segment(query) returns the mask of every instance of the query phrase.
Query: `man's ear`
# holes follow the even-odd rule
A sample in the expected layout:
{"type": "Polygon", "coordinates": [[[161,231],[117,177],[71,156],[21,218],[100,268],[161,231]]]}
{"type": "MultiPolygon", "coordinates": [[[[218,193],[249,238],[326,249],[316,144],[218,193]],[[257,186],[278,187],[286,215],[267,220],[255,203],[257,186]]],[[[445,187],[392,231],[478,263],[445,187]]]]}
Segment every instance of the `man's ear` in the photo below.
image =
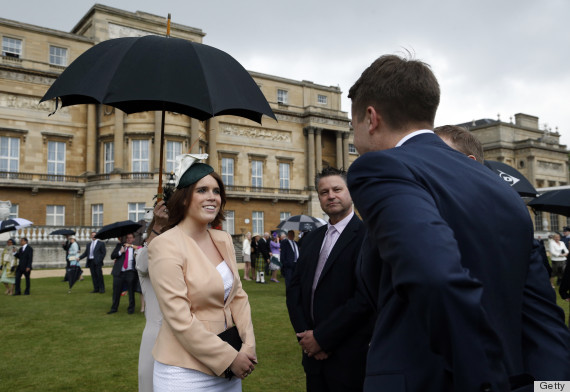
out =
{"type": "Polygon", "coordinates": [[[378,128],[378,127],[382,121],[382,119],[380,115],[373,106],[368,106],[366,110],[366,120],[368,123],[368,128],[369,134],[373,134],[378,128]]]}

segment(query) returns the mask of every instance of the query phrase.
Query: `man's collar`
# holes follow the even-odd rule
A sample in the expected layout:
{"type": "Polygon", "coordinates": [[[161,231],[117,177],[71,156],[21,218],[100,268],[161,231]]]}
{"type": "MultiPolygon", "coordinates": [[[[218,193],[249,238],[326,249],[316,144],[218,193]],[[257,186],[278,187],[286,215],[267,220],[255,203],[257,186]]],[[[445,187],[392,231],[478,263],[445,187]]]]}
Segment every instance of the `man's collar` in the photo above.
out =
{"type": "Polygon", "coordinates": [[[431,130],[425,129],[421,130],[419,130],[412,132],[408,134],[404,137],[397,143],[395,147],[399,147],[403,145],[405,142],[414,137],[421,134],[428,133],[435,133],[431,130]]]}

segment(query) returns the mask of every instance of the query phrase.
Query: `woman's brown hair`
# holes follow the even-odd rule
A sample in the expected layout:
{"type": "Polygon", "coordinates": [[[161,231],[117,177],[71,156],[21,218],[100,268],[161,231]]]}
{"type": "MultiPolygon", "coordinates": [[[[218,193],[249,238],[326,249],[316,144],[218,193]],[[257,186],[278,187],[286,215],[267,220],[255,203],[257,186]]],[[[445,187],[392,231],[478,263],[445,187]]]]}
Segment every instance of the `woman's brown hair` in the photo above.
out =
{"type": "MultiPolygon", "coordinates": [[[[164,232],[175,226],[183,220],[190,203],[191,198],[196,186],[196,182],[185,188],[175,190],[171,196],[167,204],[168,214],[168,224],[161,230],[164,232]]],[[[218,184],[220,191],[221,203],[219,212],[211,223],[212,228],[218,226],[225,220],[224,213],[224,209],[226,202],[226,197],[225,188],[220,175],[215,172],[208,174],[213,177],[218,184]]]]}

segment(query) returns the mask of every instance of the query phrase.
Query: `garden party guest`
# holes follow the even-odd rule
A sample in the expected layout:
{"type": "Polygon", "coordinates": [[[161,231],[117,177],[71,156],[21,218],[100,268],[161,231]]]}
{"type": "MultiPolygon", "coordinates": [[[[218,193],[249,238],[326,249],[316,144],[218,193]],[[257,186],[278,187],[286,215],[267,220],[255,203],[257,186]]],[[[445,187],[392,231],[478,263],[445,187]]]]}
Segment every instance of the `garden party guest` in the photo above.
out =
{"type": "Polygon", "coordinates": [[[7,244],[2,253],[2,257],[1,264],[2,274],[0,280],[6,288],[5,295],[12,295],[14,292],[15,279],[16,273],[15,273],[17,262],[15,255],[17,248],[14,240],[10,238],[7,240],[7,244]]]}
{"type": "Polygon", "coordinates": [[[67,252],[67,261],[69,265],[68,281],[69,287],[68,293],[71,293],[73,286],[78,279],[81,274],[81,270],[79,260],[79,246],[76,241],[76,237],[72,234],[69,238],[69,246],[67,252]]]}
{"type": "Polygon", "coordinates": [[[552,285],[554,285],[554,280],[556,280],[556,284],[559,286],[566,266],[566,260],[569,252],[565,244],[561,240],[561,236],[558,234],[554,234],[552,239],[549,243],[549,250],[551,258],[552,266],[552,271],[553,269],[551,280],[552,285]]]}
{"type": "Polygon", "coordinates": [[[158,236],[166,225],[168,218],[166,206],[162,200],[156,204],[154,211],[154,217],[148,226],[147,231],[146,239],[141,248],[136,251],[136,270],[137,268],[142,293],[145,299],[145,308],[144,312],[146,320],[145,327],[143,331],[139,353],[138,376],[139,392],[153,392],[153,379],[154,359],[152,355],[152,351],[162,322],[162,316],[156,295],[153,289],[148,271],[148,246],[152,240],[158,236]]]}
{"type": "Polygon", "coordinates": [[[127,289],[129,298],[129,304],[127,310],[128,314],[133,314],[135,307],[135,286],[138,281],[138,276],[136,272],[136,266],[135,251],[139,248],[133,245],[134,239],[134,233],[129,233],[124,237],[124,243],[120,242],[117,244],[110,257],[115,260],[111,273],[113,276],[113,292],[112,296],[113,300],[111,308],[107,314],[117,313],[122,291],[125,284],[127,289]]]}
{"type": "Polygon", "coordinates": [[[244,269],[244,280],[251,280],[250,272],[251,270],[251,262],[252,246],[251,244],[252,236],[249,231],[246,235],[242,245],[242,252],[243,260],[245,264],[244,269]]]}
{"type": "Polygon", "coordinates": [[[87,245],[85,251],[79,258],[80,259],[87,258],[86,267],[90,269],[92,279],[93,289],[92,293],[105,293],[105,287],[102,269],[104,262],[104,258],[106,254],[106,248],[104,243],[95,237],[96,233],[94,230],[91,234],[91,243],[87,245]]]}
{"type": "Polygon", "coordinates": [[[273,237],[269,244],[270,248],[270,261],[269,268],[271,272],[271,281],[276,283],[280,283],[277,279],[277,272],[281,269],[280,254],[280,241],[281,239],[278,233],[273,233],[273,237]]]}
{"type": "Polygon", "coordinates": [[[30,285],[31,287],[30,277],[32,268],[33,258],[33,248],[28,244],[28,240],[26,237],[22,237],[20,240],[21,247],[15,255],[16,258],[18,258],[18,265],[16,269],[15,284],[15,291],[13,295],[21,295],[21,291],[20,286],[21,276],[24,275],[26,282],[26,287],[24,295],[30,295],[30,285]]]}
{"type": "Polygon", "coordinates": [[[168,226],[149,244],[149,275],[163,315],[163,321],[153,351],[155,360],[153,377],[154,391],[241,391],[241,380],[251,374],[257,362],[255,351],[255,340],[248,297],[242,288],[231,236],[225,232],[209,228],[219,226],[224,219],[223,210],[226,200],[224,186],[220,177],[208,164],[196,163],[193,155],[188,154],[177,157],[176,189],[168,201],[168,226]],[[235,338],[223,340],[219,335],[233,333],[235,338]]]}

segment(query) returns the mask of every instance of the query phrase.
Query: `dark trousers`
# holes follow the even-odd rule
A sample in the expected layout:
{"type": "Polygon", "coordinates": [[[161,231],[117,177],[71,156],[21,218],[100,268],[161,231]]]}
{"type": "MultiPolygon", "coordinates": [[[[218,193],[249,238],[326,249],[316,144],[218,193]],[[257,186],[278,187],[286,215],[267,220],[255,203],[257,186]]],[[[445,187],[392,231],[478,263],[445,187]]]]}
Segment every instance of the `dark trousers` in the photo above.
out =
{"type": "Polygon", "coordinates": [[[21,278],[23,274],[25,276],[26,284],[26,288],[24,294],[29,296],[30,292],[30,276],[31,270],[27,272],[24,270],[18,269],[16,270],[15,283],[15,293],[13,294],[20,295],[21,293],[21,286],[20,288],[21,278]]]}
{"type": "Polygon", "coordinates": [[[296,263],[291,266],[289,265],[285,266],[284,264],[281,271],[282,276],[284,277],[285,281],[286,288],[288,288],[293,276],[295,269],[296,263]]]}
{"type": "Polygon", "coordinates": [[[342,385],[345,383],[339,381],[334,375],[328,375],[326,371],[322,373],[314,374],[306,374],[306,391],[309,392],[362,392],[363,387],[362,385],[342,385]]]}
{"type": "Polygon", "coordinates": [[[138,279],[137,273],[133,270],[129,270],[127,271],[121,272],[119,276],[113,276],[113,302],[111,310],[117,312],[123,288],[126,284],[129,298],[129,305],[127,310],[130,313],[134,312],[135,306],[135,302],[134,291],[136,280],[134,279],[138,279]]]}
{"type": "Polygon", "coordinates": [[[91,258],[88,262],[91,274],[93,286],[93,291],[103,293],[105,292],[104,277],[103,279],[102,265],[94,262],[91,258]]]}

